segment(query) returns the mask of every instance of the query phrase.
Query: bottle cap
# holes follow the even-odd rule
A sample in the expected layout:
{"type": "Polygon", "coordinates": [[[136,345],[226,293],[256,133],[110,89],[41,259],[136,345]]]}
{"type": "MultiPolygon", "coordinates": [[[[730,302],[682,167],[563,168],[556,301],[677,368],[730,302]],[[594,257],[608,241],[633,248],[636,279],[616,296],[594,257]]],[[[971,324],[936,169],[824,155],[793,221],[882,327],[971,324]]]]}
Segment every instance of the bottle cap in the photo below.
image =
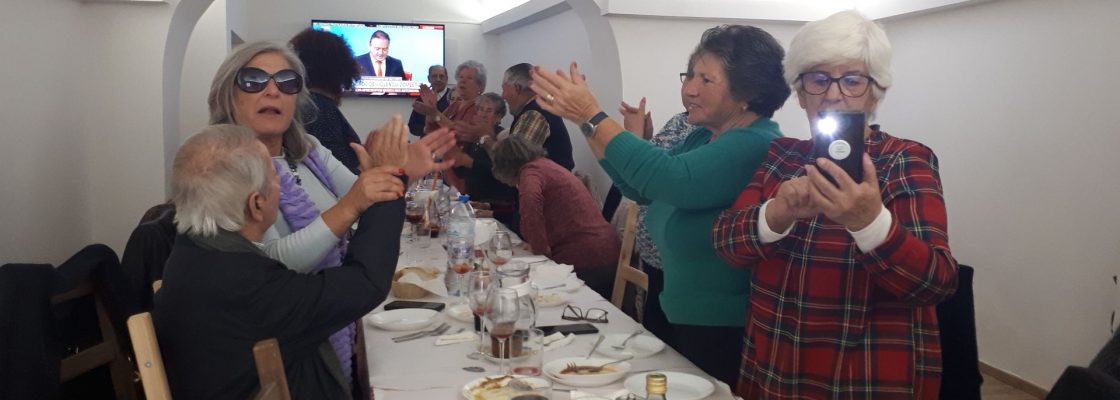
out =
{"type": "Polygon", "coordinates": [[[461,194],[458,199],[459,202],[465,203],[469,202],[469,195],[465,194],[461,194]]]}
{"type": "Polygon", "coordinates": [[[667,380],[666,375],[658,373],[651,373],[646,376],[646,390],[647,394],[666,394],[667,380]]]}

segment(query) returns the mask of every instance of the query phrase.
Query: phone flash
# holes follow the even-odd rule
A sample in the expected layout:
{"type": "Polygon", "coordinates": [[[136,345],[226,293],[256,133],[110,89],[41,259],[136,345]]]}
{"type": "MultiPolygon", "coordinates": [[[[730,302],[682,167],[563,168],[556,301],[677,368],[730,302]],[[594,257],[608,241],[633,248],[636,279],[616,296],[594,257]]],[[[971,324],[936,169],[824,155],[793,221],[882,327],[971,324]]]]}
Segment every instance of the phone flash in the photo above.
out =
{"type": "Polygon", "coordinates": [[[822,118],[817,121],[817,129],[820,133],[831,137],[837,130],[838,126],[836,119],[830,116],[827,116],[822,118]]]}

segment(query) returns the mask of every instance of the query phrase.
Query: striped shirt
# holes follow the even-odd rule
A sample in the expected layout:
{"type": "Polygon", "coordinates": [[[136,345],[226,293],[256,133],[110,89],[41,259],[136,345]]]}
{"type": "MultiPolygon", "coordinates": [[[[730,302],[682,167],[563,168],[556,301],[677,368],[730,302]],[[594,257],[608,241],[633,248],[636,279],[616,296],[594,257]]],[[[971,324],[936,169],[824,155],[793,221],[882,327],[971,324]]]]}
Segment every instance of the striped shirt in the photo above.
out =
{"type": "Polygon", "coordinates": [[[758,232],[759,209],[764,201],[774,197],[782,182],[805,174],[803,166],[813,160],[812,141],[785,138],[774,140],[764,161],[731,209],[724,211],[715,222],[712,234],[718,254],[733,265],[754,267],[741,374],[736,393],[747,399],[937,399],[941,372],[941,358],[935,305],[953,294],[957,285],[957,264],[948,247],[946,215],[936,156],[922,144],[881,133],[876,126],[865,146],[876,167],[883,203],[894,219],[886,240],[871,252],[861,253],[846,228],[822,215],[796,221],[787,237],[770,244],[762,244],[758,232]]]}

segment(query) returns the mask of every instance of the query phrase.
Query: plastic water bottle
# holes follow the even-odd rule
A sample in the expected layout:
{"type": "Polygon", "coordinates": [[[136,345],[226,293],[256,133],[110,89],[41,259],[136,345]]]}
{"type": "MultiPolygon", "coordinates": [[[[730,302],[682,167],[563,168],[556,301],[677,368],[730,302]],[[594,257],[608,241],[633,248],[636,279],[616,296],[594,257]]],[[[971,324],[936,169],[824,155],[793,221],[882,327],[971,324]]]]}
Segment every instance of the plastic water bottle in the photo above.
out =
{"type": "MultiPolygon", "coordinates": [[[[457,202],[453,205],[449,217],[447,232],[447,246],[449,261],[456,262],[461,258],[468,263],[472,260],[475,241],[474,228],[475,224],[473,211],[469,204],[469,195],[460,195],[457,202]]],[[[460,296],[464,288],[459,287],[460,281],[457,274],[452,271],[454,265],[450,262],[445,275],[445,283],[450,296],[460,296]]]]}
{"type": "Polygon", "coordinates": [[[472,247],[475,242],[474,231],[475,225],[473,209],[470,207],[468,195],[460,195],[457,202],[453,205],[449,217],[447,235],[448,243],[457,238],[464,238],[472,247]]]}

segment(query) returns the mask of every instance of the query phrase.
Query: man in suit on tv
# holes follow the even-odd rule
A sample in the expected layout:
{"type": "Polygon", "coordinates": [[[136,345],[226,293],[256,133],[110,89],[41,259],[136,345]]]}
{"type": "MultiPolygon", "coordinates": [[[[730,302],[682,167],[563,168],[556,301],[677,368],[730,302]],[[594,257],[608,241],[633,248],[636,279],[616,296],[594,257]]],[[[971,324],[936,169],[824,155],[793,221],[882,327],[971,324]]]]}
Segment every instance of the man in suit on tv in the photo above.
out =
{"type": "Polygon", "coordinates": [[[371,36],[369,43],[369,52],[355,57],[355,61],[359,64],[362,76],[375,76],[390,77],[394,76],[404,79],[405,76],[402,62],[398,59],[388,55],[390,40],[389,34],[381,30],[377,30],[371,36]]]}

